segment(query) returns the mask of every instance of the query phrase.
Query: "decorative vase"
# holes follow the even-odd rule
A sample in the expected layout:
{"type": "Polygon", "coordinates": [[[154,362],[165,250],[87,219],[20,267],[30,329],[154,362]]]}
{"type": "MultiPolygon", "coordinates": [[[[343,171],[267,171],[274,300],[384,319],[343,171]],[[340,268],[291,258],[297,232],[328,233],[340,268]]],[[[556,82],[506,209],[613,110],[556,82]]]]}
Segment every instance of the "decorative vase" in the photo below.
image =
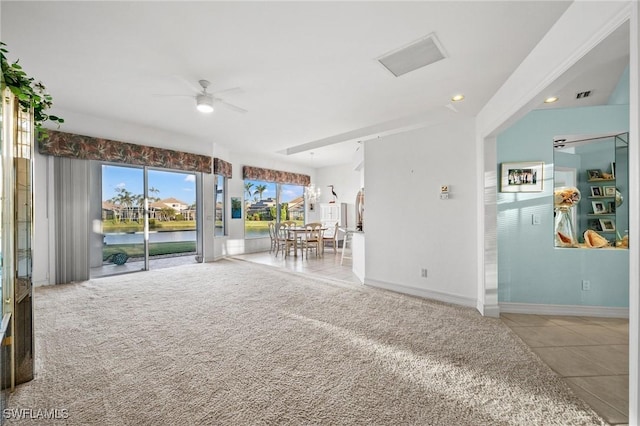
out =
{"type": "Polygon", "coordinates": [[[557,247],[576,247],[578,242],[573,222],[571,218],[572,214],[572,208],[580,201],[581,197],[580,191],[574,187],[559,187],[554,190],[554,213],[555,217],[554,224],[554,245],[557,247]]]}
{"type": "Polygon", "coordinates": [[[556,247],[575,247],[577,243],[576,233],[571,218],[571,207],[556,207],[554,213],[555,217],[554,226],[555,239],[554,239],[556,247]]]}

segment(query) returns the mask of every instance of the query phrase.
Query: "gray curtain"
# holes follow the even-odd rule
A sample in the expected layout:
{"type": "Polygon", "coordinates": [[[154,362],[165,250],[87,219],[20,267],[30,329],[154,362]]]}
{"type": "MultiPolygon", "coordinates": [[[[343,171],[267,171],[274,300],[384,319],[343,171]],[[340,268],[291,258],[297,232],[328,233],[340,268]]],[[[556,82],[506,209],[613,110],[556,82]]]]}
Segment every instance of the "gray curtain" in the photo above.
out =
{"type": "Polygon", "coordinates": [[[89,213],[89,201],[90,169],[89,161],[60,157],[54,157],[55,233],[55,246],[56,284],[88,280],[90,275],[89,260],[89,232],[90,228],[89,213]]]}

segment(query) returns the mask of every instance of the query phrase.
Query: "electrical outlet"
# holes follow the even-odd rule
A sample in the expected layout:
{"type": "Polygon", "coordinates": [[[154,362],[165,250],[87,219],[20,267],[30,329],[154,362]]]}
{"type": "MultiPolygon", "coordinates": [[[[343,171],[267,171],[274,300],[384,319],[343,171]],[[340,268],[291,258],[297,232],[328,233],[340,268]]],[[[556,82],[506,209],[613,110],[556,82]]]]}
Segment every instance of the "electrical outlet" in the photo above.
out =
{"type": "Polygon", "coordinates": [[[583,291],[587,291],[591,290],[591,288],[590,281],[586,280],[582,280],[582,289],[583,291]]]}
{"type": "Polygon", "coordinates": [[[426,278],[427,278],[427,270],[426,268],[422,268],[421,271],[421,277],[426,278]]]}

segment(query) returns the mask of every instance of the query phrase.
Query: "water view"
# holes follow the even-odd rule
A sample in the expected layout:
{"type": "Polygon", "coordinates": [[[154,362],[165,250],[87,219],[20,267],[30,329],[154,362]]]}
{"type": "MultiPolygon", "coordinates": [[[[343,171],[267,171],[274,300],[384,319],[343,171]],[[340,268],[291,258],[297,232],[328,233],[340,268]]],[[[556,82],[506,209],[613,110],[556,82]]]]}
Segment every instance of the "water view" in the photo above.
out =
{"type": "MultiPolygon", "coordinates": [[[[196,241],[196,233],[195,229],[190,231],[149,231],[149,242],[154,243],[196,241]]],[[[104,234],[104,245],[129,244],[138,244],[142,242],[144,237],[143,232],[135,232],[131,233],[108,233],[104,234]]]]}

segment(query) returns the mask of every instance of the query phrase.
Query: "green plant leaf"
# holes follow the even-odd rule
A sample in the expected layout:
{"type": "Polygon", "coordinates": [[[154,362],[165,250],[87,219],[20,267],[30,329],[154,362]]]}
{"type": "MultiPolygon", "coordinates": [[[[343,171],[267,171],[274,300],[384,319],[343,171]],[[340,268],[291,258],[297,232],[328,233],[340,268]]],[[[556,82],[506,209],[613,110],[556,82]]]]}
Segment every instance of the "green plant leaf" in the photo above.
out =
{"type": "MultiPolygon", "coordinates": [[[[34,78],[28,76],[19,63],[19,59],[10,64],[5,55],[8,51],[5,47],[5,43],[0,41],[0,64],[2,71],[3,85],[11,91],[17,99],[21,110],[28,111],[33,107],[34,125],[35,129],[42,129],[42,123],[48,120],[53,121],[59,124],[65,122],[61,117],[47,115],[45,111],[52,106],[53,99],[51,95],[46,92],[46,88],[42,82],[35,82],[34,78]]],[[[47,134],[43,129],[38,135],[39,140],[47,134]]]]}

